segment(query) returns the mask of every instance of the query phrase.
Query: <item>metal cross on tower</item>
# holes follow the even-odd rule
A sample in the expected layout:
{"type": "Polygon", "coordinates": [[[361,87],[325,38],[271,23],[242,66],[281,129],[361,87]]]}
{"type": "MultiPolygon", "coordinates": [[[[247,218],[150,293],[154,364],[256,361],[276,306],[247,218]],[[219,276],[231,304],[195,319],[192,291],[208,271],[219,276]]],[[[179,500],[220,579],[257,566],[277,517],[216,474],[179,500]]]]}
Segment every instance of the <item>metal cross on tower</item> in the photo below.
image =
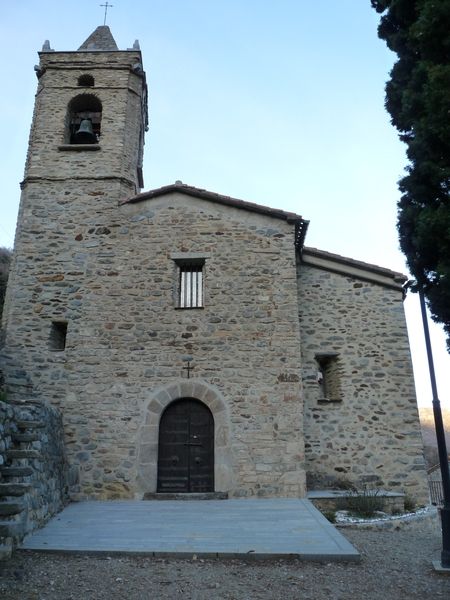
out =
{"type": "Polygon", "coordinates": [[[106,4],[99,5],[102,7],[105,7],[104,24],[104,25],[106,24],[107,12],[108,8],[110,8],[114,6],[110,4],[106,0],[106,4]]]}

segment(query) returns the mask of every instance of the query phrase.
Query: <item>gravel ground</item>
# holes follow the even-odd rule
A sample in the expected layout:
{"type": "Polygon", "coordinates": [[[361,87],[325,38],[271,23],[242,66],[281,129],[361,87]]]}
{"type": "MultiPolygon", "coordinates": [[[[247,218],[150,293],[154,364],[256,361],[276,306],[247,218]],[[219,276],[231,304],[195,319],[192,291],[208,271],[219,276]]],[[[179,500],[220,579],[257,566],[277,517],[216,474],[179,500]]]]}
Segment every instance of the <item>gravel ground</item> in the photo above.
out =
{"type": "Polygon", "coordinates": [[[11,560],[0,564],[0,599],[5,600],[158,600],[168,599],[205,600],[219,599],[234,600],[280,599],[339,600],[381,599],[385,600],[443,598],[450,600],[450,575],[436,575],[430,562],[440,556],[441,536],[436,524],[428,522],[412,524],[398,530],[370,530],[353,527],[342,529],[343,534],[361,551],[362,559],[361,563],[317,563],[294,560],[249,561],[231,560],[205,560],[194,557],[190,560],[135,557],[95,557],[17,552],[11,560]]]}

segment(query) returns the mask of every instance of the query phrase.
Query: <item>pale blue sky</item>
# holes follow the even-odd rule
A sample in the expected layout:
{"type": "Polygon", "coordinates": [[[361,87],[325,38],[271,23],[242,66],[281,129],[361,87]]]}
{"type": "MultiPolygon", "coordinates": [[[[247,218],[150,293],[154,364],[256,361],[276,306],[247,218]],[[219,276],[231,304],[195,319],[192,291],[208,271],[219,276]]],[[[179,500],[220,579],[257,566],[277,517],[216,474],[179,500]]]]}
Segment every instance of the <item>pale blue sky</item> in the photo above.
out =
{"type": "MultiPolygon", "coordinates": [[[[370,6],[370,0],[197,0],[113,0],[107,21],[120,49],[128,48],[139,38],[149,85],[150,129],[146,138],[144,172],[146,190],[179,180],[198,187],[298,213],[312,221],[305,244],[405,272],[405,262],[398,248],[396,228],[397,182],[406,163],[404,150],[384,108],[384,84],[395,58],[375,34],[379,17],[370,6]]],[[[1,0],[0,49],[2,60],[3,90],[18,90],[0,95],[2,131],[4,141],[0,173],[3,191],[1,202],[0,245],[12,246],[17,209],[37,81],[33,69],[45,38],[55,50],[76,50],[97,25],[103,24],[103,0],[91,1],[22,0],[14,3],[1,0]]],[[[419,403],[431,403],[416,301],[407,301],[408,320],[413,348],[419,403]]],[[[443,381],[450,368],[442,333],[433,326],[433,341],[442,402],[450,408],[450,394],[443,381]]]]}

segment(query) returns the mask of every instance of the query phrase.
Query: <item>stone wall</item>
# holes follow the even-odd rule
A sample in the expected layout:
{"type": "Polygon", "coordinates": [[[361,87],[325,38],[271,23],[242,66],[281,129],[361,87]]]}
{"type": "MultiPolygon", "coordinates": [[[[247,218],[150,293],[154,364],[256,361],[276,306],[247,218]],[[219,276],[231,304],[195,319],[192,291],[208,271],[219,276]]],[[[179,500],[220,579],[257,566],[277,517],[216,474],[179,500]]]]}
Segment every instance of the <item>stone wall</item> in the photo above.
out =
{"type": "Polygon", "coordinates": [[[83,316],[83,281],[86,276],[96,285],[110,260],[104,241],[111,235],[115,235],[122,225],[118,213],[117,198],[127,196],[127,187],[118,182],[54,182],[49,190],[48,183],[40,181],[28,184],[23,192],[13,260],[9,278],[3,320],[6,332],[5,367],[5,381],[13,401],[24,401],[30,397],[45,398],[57,405],[66,394],[67,386],[65,360],[61,353],[49,351],[49,339],[52,319],[69,321],[69,331],[83,316]]]}
{"type": "Polygon", "coordinates": [[[302,335],[302,355],[305,402],[305,436],[307,477],[309,489],[341,487],[351,483],[357,486],[365,484],[405,492],[421,502],[428,500],[421,436],[400,283],[394,279],[397,274],[381,269],[379,275],[358,265],[338,264],[335,260],[319,267],[308,264],[307,252],[306,259],[299,267],[299,313],[302,335]],[[324,398],[317,380],[318,358],[326,354],[334,356],[335,374],[339,379],[339,397],[324,398]]]}
{"type": "Polygon", "coordinates": [[[11,434],[13,430],[14,412],[13,408],[9,405],[2,401],[0,401],[0,467],[4,466],[6,462],[6,452],[8,451],[12,444],[11,434]]]}
{"type": "Polygon", "coordinates": [[[217,467],[216,483],[234,496],[300,496],[305,494],[299,328],[293,316],[297,310],[296,266],[293,224],[280,219],[175,193],[154,200],[118,207],[109,201],[112,194],[92,195],[83,186],[64,197],[55,192],[55,202],[45,205],[45,188],[35,199],[21,237],[21,254],[14,283],[14,306],[8,311],[7,350],[28,374],[35,394],[48,399],[63,412],[67,453],[70,464],[79,471],[79,482],[71,486],[72,498],[140,497],[155,490],[155,476],[143,477],[144,453],[157,444],[158,426],[144,430],[150,405],[160,391],[186,377],[185,362],[190,357],[194,368],[190,379],[224,398],[226,421],[212,407],[218,441],[225,426],[229,432],[229,453],[217,467]],[[205,257],[205,308],[181,311],[177,305],[178,268],[174,257],[194,254],[205,257]],[[53,319],[64,319],[68,324],[66,347],[62,352],[51,351],[47,343],[53,319]],[[217,477],[226,468],[228,476],[217,477]]]}
{"type": "Polygon", "coordinates": [[[44,405],[30,404],[26,406],[13,405],[0,401],[0,545],[14,545],[27,533],[40,526],[61,509],[67,500],[67,474],[61,417],[57,410],[44,405]]]}

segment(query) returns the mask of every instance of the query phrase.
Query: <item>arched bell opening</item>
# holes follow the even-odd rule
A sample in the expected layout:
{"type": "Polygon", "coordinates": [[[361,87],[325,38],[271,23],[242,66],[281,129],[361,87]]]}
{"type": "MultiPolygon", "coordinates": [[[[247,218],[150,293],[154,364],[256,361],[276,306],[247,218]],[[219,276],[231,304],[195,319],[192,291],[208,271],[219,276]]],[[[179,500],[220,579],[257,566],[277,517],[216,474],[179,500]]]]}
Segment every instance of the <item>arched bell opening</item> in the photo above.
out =
{"type": "Polygon", "coordinates": [[[81,87],[93,87],[95,83],[94,77],[92,75],[88,74],[84,74],[80,76],[79,76],[77,81],[77,85],[81,87]]]}
{"type": "Polygon", "coordinates": [[[159,426],[158,459],[157,491],[163,493],[199,493],[214,492],[214,419],[210,410],[205,404],[194,398],[181,398],[171,403],[162,413],[159,426]]]}
{"type": "Polygon", "coordinates": [[[67,126],[67,141],[72,144],[89,144],[98,143],[101,133],[102,104],[98,98],[93,94],[80,94],[71,100],[68,107],[67,126]]]}

